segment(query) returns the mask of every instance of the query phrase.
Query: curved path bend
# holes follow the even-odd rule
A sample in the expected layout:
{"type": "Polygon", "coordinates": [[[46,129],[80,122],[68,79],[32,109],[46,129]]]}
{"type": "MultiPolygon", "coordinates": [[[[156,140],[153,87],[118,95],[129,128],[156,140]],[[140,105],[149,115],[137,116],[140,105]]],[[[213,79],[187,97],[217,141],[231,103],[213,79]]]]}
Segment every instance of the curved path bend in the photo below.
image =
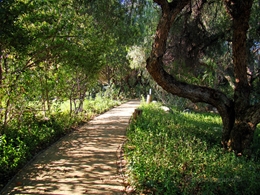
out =
{"type": "Polygon", "coordinates": [[[125,181],[123,173],[123,164],[121,150],[122,145],[126,138],[126,130],[131,116],[134,111],[139,105],[140,101],[130,101],[107,112],[101,115],[96,117],[85,125],[65,136],[46,150],[40,154],[30,163],[19,172],[4,189],[1,194],[5,195],[12,194],[28,194],[61,195],[101,194],[106,195],[127,194],[124,187],[125,181]]]}

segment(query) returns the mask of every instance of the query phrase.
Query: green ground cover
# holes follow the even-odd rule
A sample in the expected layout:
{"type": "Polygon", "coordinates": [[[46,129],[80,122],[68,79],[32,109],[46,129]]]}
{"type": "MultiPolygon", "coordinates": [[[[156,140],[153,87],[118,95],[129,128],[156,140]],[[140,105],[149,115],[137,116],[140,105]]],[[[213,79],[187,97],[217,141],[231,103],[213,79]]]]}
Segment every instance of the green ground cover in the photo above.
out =
{"type": "Polygon", "coordinates": [[[71,131],[80,124],[89,120],[96,115],[106,111],[115,106],[120,104],[120,102],[104,98],[98,97],[93,100],[84,100],[83,112],[76,114],[70,114],[69,109],[69,102],[67,101],[58,106],[55,112],[51,111],[47,117],[30,113],[26,113],[22,118],[22,123],[20,119],[11,121],[3,132],[4,132],[0,137],[0,191],[12,176],[18,172],[30,159],[40,151],[47,147],[51,144],[58,140],[58,139],[71,131]]]}
{"type": "Polygon", "coordinates": [[[223,194],[258,194],[260,190],[260,165],[259,161],[260,141],[260,128],[257,129],[252,147],[253,153],[250,159],[246,157],[237,157],[231,152],[224,151],[221,147],[221,120],[218,115],[207,113],[186,113],[178,111],[167,113],[160,108],[160,104],[156,103],[150,104],[142,104],[141,108],[143,111],[140,117],[136,121],[132,122],[127,132],[128,140],[124,147],[126,157],[128,164],[128,168],[129,182],[135,187],[136,191],[148,194],[223,194]]]}

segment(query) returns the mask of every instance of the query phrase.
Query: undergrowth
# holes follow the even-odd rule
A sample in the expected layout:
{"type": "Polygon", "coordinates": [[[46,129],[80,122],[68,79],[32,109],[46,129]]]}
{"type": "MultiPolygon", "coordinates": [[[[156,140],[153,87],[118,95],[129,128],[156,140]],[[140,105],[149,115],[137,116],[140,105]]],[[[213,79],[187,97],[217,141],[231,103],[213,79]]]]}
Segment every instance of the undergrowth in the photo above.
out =
{"type": "Polygon", "coordinates": [[[84,112],[77,114],[69,114],[69,112],[64,111],[56,112],[52,112],[48,117],[36,116],[33,114],[27,113],[22,117],[23,119],[22,123],[15,120],[11,121],[8,125],[4,130],[4,134],[0,135],[0,191],[8,181],[13,176],[34,156],[40,151],[47,147],[53,143],[66,134],[73,130],[77,125],[90,119],[95,115],[106,111],[112,107],[120,104],[120,102],[109,99],[99,98],[99,97],[94,100],[86,100],[84,103],[84,112]]]}
{"type": "Polygon", "coordinates": [[[140,109],[144,110],[139,118],[131,124],[127,132],[127,136],[128,140],[124,147],[126,157],[128,164],[128,176],[130,184],[135,188],[137,193],[152,194],[183,194],[187,195],[192,194],[232,194],[253,194],[258,194],[260,190],[260,164],[257,157],[259,153],[259,128],[256,132],[253,147],[255,155],[251,160],[241,157],[236,157],[233,153],[224,151],[221,147],[221,130],[222,128],[220,116],[214,114],[190,113],[179,112],[167,113],[161,109],[159,104],[151,104],[147,105],[143,104],[140,109]]]}

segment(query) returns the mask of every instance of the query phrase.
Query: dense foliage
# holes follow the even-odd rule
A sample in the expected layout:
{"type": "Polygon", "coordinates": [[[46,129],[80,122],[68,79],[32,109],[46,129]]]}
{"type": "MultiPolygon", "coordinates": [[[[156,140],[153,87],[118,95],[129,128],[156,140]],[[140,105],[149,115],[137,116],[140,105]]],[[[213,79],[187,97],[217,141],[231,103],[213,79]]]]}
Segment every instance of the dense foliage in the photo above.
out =
{"type": "Polygon", "coordinates": [[[255,137],[253,146],[254,156],[250,159],[243,157],[238,158],[232,153],[228,153],[220,147],[221,128],[222,129],[220,117],[214,114],[206,113],[190,113],[174,110],[168,113],[164,111],[159,103],[153,103],[148,105],[144,103],[141,107],[143,113],[132,123],[127,132],[128,140],[124,148],[128,164],[129,183],[134,186],[137,192],[141,192],[149,194],[242,194],[258,194],[260,189],[259,180],[260,171],[259,162],[259,146],[260,142],[259,137],[260,133],[258,128],[255,137]]]}

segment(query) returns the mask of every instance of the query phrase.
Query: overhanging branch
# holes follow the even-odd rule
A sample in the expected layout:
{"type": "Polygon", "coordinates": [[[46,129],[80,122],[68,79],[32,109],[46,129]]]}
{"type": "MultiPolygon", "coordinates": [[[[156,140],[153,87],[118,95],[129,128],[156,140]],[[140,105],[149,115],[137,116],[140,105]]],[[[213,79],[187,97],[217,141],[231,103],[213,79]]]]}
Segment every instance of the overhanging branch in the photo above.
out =
{"type": "MultiPolygon", "coordinates": [[[[220,113],[228,112],[226,111],[233,105],[233,101],[220,91],[210,88],[199,86],[194,85],[179,81],[172,75],[168,74],[163,67],[163,55],[165,54],[167,41],[169,32],[173,22],[177,16],[181,11],[189,2],[189,0],[184,1],[172,1],[175,2],[174,8],[172,5],[170,10],[162,7],[163,14],[158,24],[154,43],[152,49],[151,54],[147,61],[147,65],[146,67],[148,71],[154,79],[162,88],[171,93],[178,96],[182,97],[187,98],[194,102],[203,102],[216,106],[220,113]]],[[[160,5],[166,6],[165,1],[155,0],[160,5]]]]}

